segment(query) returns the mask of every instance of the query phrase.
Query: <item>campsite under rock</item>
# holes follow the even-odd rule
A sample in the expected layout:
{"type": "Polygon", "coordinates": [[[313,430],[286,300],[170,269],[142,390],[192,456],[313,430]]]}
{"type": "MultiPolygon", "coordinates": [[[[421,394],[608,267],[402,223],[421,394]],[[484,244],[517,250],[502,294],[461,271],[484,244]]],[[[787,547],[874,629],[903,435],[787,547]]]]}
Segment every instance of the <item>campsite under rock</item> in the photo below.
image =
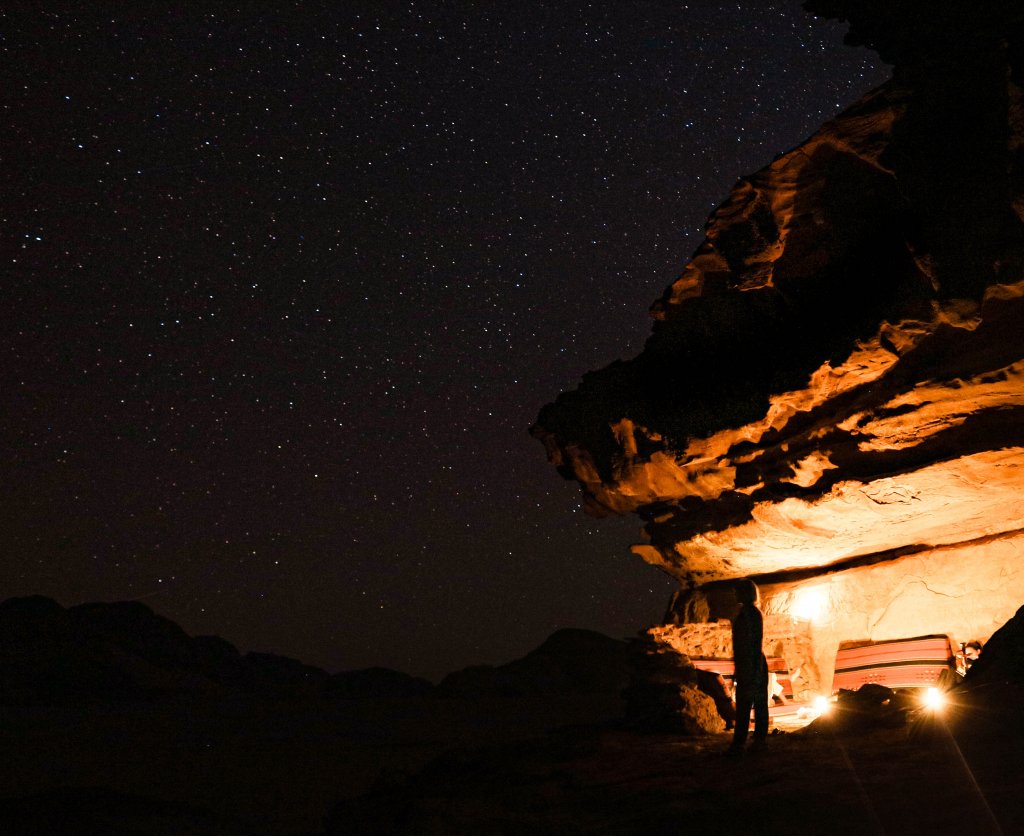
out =
{"type": "Polygon", "coordinates": [[[867,684],[856,691],[840,691],[833,709],[798,731],[771,733],[766,747],[736,760],[725,756],[729,734],[639,733],[628,720],[553,730],[542,740],[456,750],[433,760],[417,776],[383,775],[368,794],[336,806],[327,819],[327,833],[593,833],[676,834],[711,831],[769,834],[1009,834],[1024,830],[1024,613],[1024,606],[994,634],[982,658],[948,691],[941,709],[924,708],[916,693],[867,684]]]}
{"type": "Polygon", "coordinates": [[[642,355],[593,373],[542,411],[533,431],[562,475],[579,483],[590,512],[639,515],[647,538],[633,550],[680,581],[662,624],[638,626],[628,642],[581,630],[561,630],[520,660],[454,672],[438,685],[382,669],[330,673],[288,658],[242,652],[218,637],[193,637],[138,602],[70,607],[39,597],[0,603],[0,833],[7,834],[652,834],[1024,834],[1024,327],[1024,11],[1018,2],[916,4],[897,0],[807,0],[806,8],[851,22],[850,41],[875,48],[894,65],[893,78],[761,171],[742,179],[708,223],[707,239],[654,308],[655,329],[642,355]],[[725,758],[735,580],[759,582],[776,726],[763,751],[725,758]],[[960,678],[956,648],[970,638],[986,643],[980,658],[960,678]],[[925,708],[919,692],[930,686],[945,705],[925,708]],[[815,720],[808,707],[837,697],[815,720]]]}
{"type": "MultiPolygon", "coordinates": [[[[173,688],[141,691],[139,681],[115,698],[107,694],[3,704],[0,713],[0,832],[7,834],[248,834],[563,833],[682,834],[705,829],[755,833],[903,834],[1024,833],[1024,702],[1024,608],[996,633],[941,715],[926,715],[917,703],[877,689],[842,695],[834,711],[797,732],[771,734],[766,751],[737,760],[726,759],[727,733],[644,732],[626,712],[621,668],[626,643],[584,631],[561,631],[521,660],[452,680],[473,683],[467,691],[437,687],[384,697],[266,689],[266,683],[212,689],[197,677],[171,676],[158,665],[182,664],[184,656],[146,646],[138,637],[177,636],[182,653],[191,640],[172,623],[136,607],[134,650],[105,645],[105,683],[143,672],[147,682],[173,688]]],[[[39,693],[54,659],[54,641],[30,640],[11,613],[31,613],[37,630],[42,612],[61,624],[68,611],[43,598],[0,603],[8,631],[0,640],[5,666],[20,656],[21,692],[39,693]]],[[[97,647],[83,638],[76,670],[97,659],[97,647]]],[[[92,605],[90,619],[110,605],[92,605]]]]}
{"type": "Polygon", "coordinates": [[[1024,832],[1024,752],[1017,714],[1015,734],[951,737],[941,724],[932,734],[915,733],[914,726],[846,728],[842,734],[813,726],[802,732],[771,735],[765,752],[735,762],[724,757],[726,733],[693,738],[668,733],[648,734],[622,729],[614,699],[507,697],[450,700],[419,697],[388,701],[347,701],[331,708],[306,702],[253,703],[205,702],[4,712],[0,725],[0,833],[19,834],[145,833],[150,834],[400,834],[561,833],[680,834],[705,831],[780,834],[1004,834],[1024,832]]]}

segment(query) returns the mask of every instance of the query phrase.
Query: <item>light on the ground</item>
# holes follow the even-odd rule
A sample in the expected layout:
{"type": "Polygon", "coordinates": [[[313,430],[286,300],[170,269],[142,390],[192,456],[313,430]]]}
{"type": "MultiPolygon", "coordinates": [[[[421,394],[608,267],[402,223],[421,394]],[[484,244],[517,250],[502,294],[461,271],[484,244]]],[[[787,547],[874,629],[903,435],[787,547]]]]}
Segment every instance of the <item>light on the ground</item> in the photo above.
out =
{"type": "Polygon", "coordinates": [[[945,701],[943,693],[937,687],[929,687],[925,693],[923,700],[925,706],[932,710],[937,710],[941,708],[945,701]]]}

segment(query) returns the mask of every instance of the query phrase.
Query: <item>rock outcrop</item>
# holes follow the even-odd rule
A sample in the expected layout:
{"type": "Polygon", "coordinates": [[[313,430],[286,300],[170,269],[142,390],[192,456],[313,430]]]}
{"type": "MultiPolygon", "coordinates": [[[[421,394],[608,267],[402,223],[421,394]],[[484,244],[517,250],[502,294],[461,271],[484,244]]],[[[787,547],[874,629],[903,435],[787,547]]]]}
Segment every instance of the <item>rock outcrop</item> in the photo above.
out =
{"type": "Polygon", "coordinates": [[[987,4],[808,0],[809,11],[851,20],[848,40],[875,48],[894,68],[891,81],[867,95],[795,149],[740,182],[707,222],[706,240],[652,310],[655,326],[642,354],[585,376],[579,388],[544,408],[532,430],[562,475],[581,484],[586,508],[593,514],[638,514],[648,541],[633,548],[644,559],[678,578],[684,590],[715,580],[750,576],[767,583],[770,609],[793,613],[794,593],[815,578],[839,582],[843,590],[824,597],[825,616],[850,616],[829,639],[889,637],[940,630],[988,634],[1024,602],[1024,571],[1017,555],[1024,544],[1024,168],[1024,7],[1007,1],[987,4]],[[963,613],[956,623],[917,627],[897,602],[903,598],[917,614],[951,612],[951,598],[963,613]],[[874,589],[876,565],[897,563],[915,557],[874,589]]]}
{"type": "Polygon", "coordinates": [[[644,731],[677,733],[689,736],[698,736],[724,731],[727,716],[731,722],[735,717],[735,710],[723,681],[711,673],[697,669],[685,654],[673,651],[668,644],[647,633],[643,633],[629,645],[633,677],[623,694],[625,701],[625,722],[628,727],[644,731]]]}
{"type": "Polygon", "coordinates": [[[993,635],[985,647],[982,655],[967,672],[964,683],[964,690],[969,692],[990,688],[998,689],[1009,685],[1024,690],[1024,607],[1021,607],[1014,616],[993,635]]]}

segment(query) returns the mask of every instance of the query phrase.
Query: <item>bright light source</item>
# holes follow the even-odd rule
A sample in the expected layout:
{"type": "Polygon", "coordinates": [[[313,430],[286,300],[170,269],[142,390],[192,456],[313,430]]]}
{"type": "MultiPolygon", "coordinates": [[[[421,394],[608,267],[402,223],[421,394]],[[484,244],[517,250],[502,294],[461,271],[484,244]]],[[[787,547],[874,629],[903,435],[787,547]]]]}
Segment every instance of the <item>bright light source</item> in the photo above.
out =
{"type": "Polygon", "coordinates": [[[819,696],[815,698],[813,705],[816,711],[821,715],[828,714],[831,709],[831,703],[825,696],[819,696]]]}
{"type": "Polygon", "coordinates": [[[925,693],[923,699],[924,704],[928,709],[937,710],[943,706],[945,699],[943,692],[939,689],[935,687],[929,687],[925,693]]]}
{"type": "Polygon", "coordinates": [[[790,612],[793,617],[799,620],[814,621],[821,615],[825,607],[825,596],[824,591],[820,588],[805,588],[799,589],[795,592],[790,612]]]}

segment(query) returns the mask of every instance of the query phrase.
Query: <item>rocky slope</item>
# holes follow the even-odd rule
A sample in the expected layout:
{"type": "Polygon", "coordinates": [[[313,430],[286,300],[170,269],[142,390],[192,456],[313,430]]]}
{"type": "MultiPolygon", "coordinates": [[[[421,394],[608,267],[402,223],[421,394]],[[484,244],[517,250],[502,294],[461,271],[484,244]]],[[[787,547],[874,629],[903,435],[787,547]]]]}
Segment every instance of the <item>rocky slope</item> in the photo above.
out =
{"type": "Polygon", "coordinates": [[[812,12],[851,20],[849,42],[868,44],[894,65],[893,78],[759,172],[742,179],[708,221],[705,241],[652,310],[656,323],[642,355],[587,375],[579,387],[544,408],[532,430],[564,477],[578,481],[592,514],[639,514],[649,540],[633,550],[688,584],[744,576],[782,582],[940,549],[977,549],[1018,536],[1024,525],[1024,239],[1024,8],[1010,2],[927,4],[812,0],[804,5],[812,12]]]}

